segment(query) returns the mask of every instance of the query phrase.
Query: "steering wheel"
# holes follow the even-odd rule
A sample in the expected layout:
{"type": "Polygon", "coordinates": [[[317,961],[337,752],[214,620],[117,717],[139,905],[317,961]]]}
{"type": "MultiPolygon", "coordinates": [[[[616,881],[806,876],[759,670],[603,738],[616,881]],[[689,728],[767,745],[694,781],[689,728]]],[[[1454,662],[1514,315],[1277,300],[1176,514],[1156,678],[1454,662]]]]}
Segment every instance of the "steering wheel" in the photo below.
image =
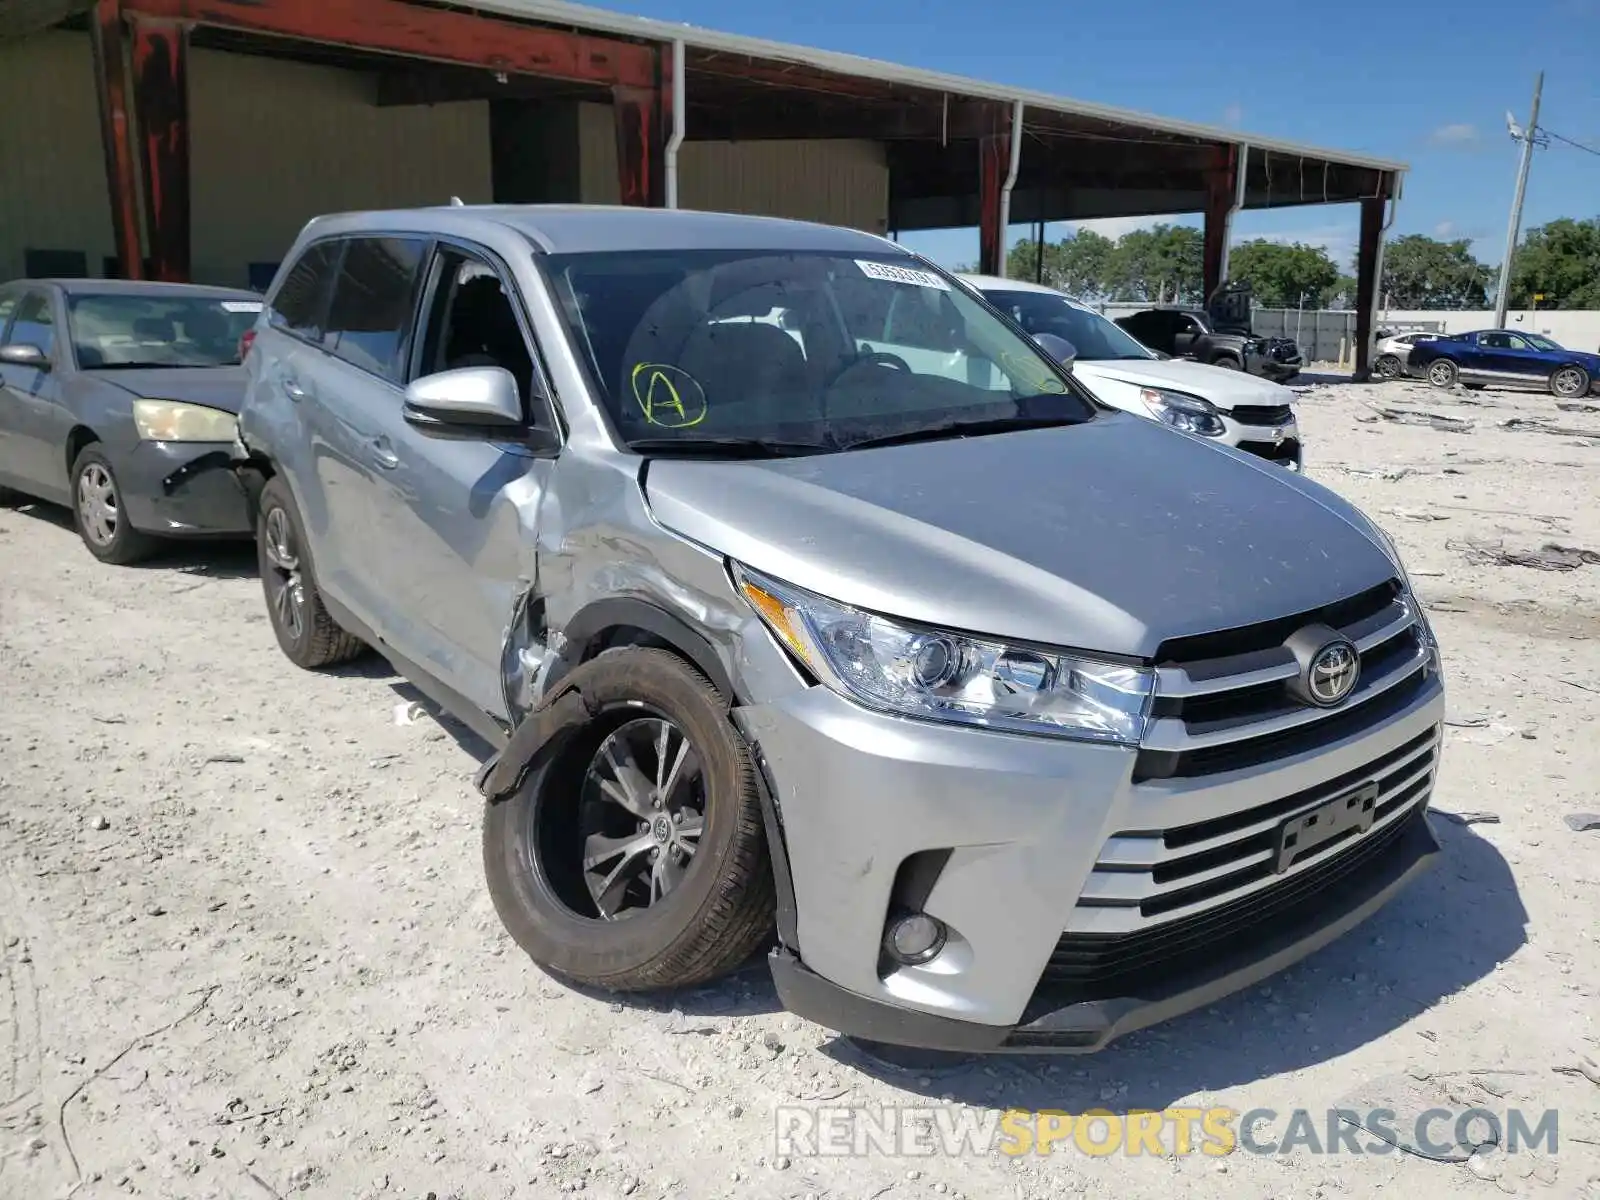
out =
{"type": "Polygon", "coordinates": [[[847,362],[826,380],[824,388],[831,388],[843,376],[853,370],[868,366],[881,366],[909,373],[911,369],[908,363],[902,358],[892,353],[877,351],[870,351],[847,362]]]}

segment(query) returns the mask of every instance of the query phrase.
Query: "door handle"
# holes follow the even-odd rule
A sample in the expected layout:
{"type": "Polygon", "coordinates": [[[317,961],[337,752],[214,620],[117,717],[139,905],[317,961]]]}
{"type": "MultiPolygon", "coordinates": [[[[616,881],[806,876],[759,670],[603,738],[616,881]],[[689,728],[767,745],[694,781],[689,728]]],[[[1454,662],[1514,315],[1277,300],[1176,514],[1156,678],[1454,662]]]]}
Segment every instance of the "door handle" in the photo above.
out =
{"type": "Polygon", "coordinates": [[[398,455],[394,453],[386,439],[381,437],[372,440],[369,444],[374,462],[379,467],[386,470],[396,469],[400,463],[398,455]]]}
{"type": "Polygon", "coordinates": [[[297,403],[304,399],[307,394],[306,390],[298,381],[291,377],[285,377],[282,381],[282,386],[285,393],[290,400],[297,403]]]}

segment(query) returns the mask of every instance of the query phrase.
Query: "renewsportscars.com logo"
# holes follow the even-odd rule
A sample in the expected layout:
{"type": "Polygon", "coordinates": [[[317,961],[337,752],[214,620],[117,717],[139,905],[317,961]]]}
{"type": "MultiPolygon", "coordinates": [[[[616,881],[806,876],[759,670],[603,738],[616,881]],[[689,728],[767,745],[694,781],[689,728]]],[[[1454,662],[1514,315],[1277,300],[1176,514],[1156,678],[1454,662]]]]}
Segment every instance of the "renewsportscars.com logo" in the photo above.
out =
{"type": "Polygon", "coordinates": [[[1105,1110],[1083,1111],[977,1110],[966,1106],[912,1106],[781,1106],[775,1110],[775,1154],[787,1157],[934,1157],[1076,1153],[1097,1157],[1113,1155],[1167,1157],[1197,1153],[1218,1158],[1240,1151],[1260,1155],[1388,1154],[1408,1144],[1439,1157],[1463,1148],[1495,1145],[1509,1154],[1535,1150],[1554,1155],[1559,1147],[1558,1110],[1431,1109],[1405,1118],[1390,1110],[1289,1110],[1182,1107],[1118,1114],[1105,1110]]]}

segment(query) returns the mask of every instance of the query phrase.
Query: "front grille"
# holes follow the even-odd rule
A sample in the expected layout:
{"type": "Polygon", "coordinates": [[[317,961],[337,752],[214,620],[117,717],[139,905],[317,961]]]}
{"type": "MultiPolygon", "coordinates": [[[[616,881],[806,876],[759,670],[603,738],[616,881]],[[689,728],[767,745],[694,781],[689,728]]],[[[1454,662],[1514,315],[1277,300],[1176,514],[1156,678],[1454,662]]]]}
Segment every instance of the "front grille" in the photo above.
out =
{"type": "Polygon", "coordinates": [[[1297,460],[1300,450],[1300,445],[1297,439],[1289,439],[1282,442],[1241,441],[1238,445],[1238,449],[1277,463],[1292,463],[1297,460]]]}
{"type": "Polygon", "coordinates": [[[1274,879],[1293,876],[1376,836],[1431,792],[1440,735],[1436,726],[1350,770],[1316,785],[1232,813],[1155,830],[1127,830],[1108,837],[1078,901],[1068,932],[1082,933],[1135,930],[1147,924],[1162,924],[1276,886],[1274,879]],[[1320,843],[1308,840],[1297,850],[1280,841],[1285,822],[1340,806],[1356,792],[1366,792],[1372,803],[1371,824],[1364,832],[1353,826],[1320,843]]]}
{"type": "Polygon", "coordinates": [[[1403,709],[1426,687],[1434,653],[1414,603],[1393,580],[1339,603],[1259,625],[1169,641],[1158,650],[1156,698],[1135,766],[1135,781],[1202,776],[1264,764],[1285,756],[1310,751],[1378,726],[1403,709]],[[1330,709],[1310,707],[1294,697],[1287,686],[1299,675],[1299,664],[1284,642],[1297,630],[1312,623],[1330,626],[1351,640],[1360,652],[1362,668],[1356,688],[1341,705],[1330,709]]]}
{"type": "Polygon", "coordinates": [[[1266,406],[1238,405],[1231,410],[1232,417],[1241,424],[1256,426],[1276,426],[1286,424],[1293,420],[1293,410],[1291,405],[1266,406]]]}
{"type": "Polygon", "coordinates": [[[1111,935],[1068,932],[1060,938],[1042,978],[1048,990],[1040,994],[1055,1006],[1065,991],[1072,1001],[1086,1001],[1136,995],[1158,989],[1189,972],[1208,967],[1237,944],[1318,918],[1335,892],[1379,871],[1413,821],[1425,820],[1426,788],[1401,803],[1389,820],[1352,844],[1271,885],[1194,914],[1130,933],[1111,935]]]}

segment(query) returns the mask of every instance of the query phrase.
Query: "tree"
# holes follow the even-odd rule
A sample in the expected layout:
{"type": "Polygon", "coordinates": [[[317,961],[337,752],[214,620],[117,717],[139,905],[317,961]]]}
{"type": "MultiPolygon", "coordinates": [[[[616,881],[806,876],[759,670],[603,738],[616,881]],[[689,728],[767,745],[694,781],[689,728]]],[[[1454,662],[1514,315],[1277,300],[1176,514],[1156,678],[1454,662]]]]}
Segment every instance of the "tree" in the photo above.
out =
{"type": "MultiPolygon", "coordinates": [[[[1044,246],[1042,283],[1073,295],[1092,298],[1101,296],[1106,290],[1106,268],[1116,243],[1091,230],[1080,230],[1072,236],[1044,246]]],[[[1011,248],[1007,260],[1007,277],[1033,281],[1039,262],[1037,241],[1024,239],[1011,248]]]]}
{"type": "Polygon", "coordinates": [[[1573,309],[1600,308],[1600,216],[1582,221],[1562,218],[1529,230],[1525,236],[1514,261],[1510,286],[1510,306],[1517,308],[1560,308],[1573,309]],[[1545,297],[1535,303],[1532,298],[1537,292],[1545,297]]]}
{"type": "Polygon", "coordinates": [[[1106,288],[1109,297],[1157,303],[1198,301],[1203,287],[1203,235],[1199,229],[1189,226],[1159,224],[1150,228],[1131,231],[1121,238],[1108,258],[1106,288]]]}
{"type": "Polygon", "coordinates": [[[1234,247],[1229,256],[1229,275],[1232,280],[1250,282],[1254,300],[1270,308],[1317,307],[1339,282],[1339,270],[1322,248],[1299,243],[1284,244],[1256,238],[1234,247]]]}
{"type": "Polygon", "coordinates": [[[1470,240],[1441,241],[1415,233],[1396,239],[1385,248],[1381,292],[1391,306],[1400,309],[1466,309],[1483,307],[1486,303],[1486,285],[1489,279],[1489,269],[1472,255],[1470,240]]]}

